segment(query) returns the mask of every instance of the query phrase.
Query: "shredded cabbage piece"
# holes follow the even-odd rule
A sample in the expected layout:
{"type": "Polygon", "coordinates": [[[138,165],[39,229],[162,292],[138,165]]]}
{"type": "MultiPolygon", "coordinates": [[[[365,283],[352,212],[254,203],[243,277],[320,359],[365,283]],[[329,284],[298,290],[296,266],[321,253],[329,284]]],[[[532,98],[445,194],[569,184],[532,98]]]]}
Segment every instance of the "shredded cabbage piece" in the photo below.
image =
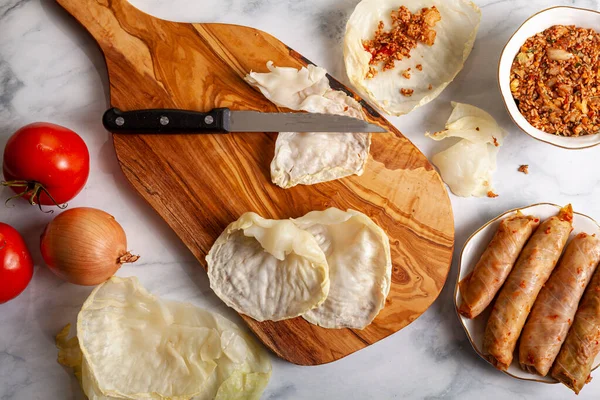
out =
{"type": "Polygon", "coordinates": [[[445,150],[434,155],[431,160],[439,170],[443,180],[455,195],[463,197],[481,197],[488,196],[494,192],[492,179],[492,175],[496,168],[496,160],[497,154],[507,134],[497,123],[491,115],[484,111],[471,105],[452,102],[454,109],[447,123],[445,130],[431,134],[427,133],[428,137],[438,141],[448,138],[461,138],[462,140],[445,150]]]}
{"type": "Polygon", "coordinates": [[[82,380],[82,354],[79,345],[78,338],[75,336],[67,340],[70,332],[71,324],[67,324],[56,336],[56,346],[59,351],[57,361],[64,366],[72,369],[75,375],[81,384],[82,380]]]}

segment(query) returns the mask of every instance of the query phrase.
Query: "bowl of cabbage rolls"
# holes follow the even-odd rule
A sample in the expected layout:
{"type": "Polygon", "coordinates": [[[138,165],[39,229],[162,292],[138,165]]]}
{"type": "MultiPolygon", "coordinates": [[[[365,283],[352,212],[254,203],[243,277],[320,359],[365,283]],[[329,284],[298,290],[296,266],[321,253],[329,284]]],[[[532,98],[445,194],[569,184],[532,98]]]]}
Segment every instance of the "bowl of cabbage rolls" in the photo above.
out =
{"type": "Polygon", "coordinates": [[[459,318],[473,347],[480,356],[498,369],[515,378],[550,383],[561,382],[577,394],[591,378],[591,373],[600,363],[600,248],[600,226],[590,217],[573,211],[571,205],[561,207],[547,202],[509,211],[488,222],[467,240],[461,254],[455,294],[455,303],[459,318]]]}

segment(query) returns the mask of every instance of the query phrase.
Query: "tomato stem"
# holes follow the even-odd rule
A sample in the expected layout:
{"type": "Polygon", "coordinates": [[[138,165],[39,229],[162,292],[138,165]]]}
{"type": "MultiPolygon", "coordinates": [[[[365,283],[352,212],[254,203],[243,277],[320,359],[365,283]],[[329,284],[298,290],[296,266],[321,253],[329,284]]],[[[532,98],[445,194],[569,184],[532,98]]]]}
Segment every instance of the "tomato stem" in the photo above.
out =
{"type": "Polygon", "coordinates": [[[53,210],[43,211],[40,196],[43,191],[59,209],[63,209],[67,208],[68,204],[59,204],[53,197],[45,187],[44,185],[36,181],[14,180],[12,181],[1,181],[0,184],[6,187],[25,187],[26,189],[22,192],[8,198],[5,202],[5,206],[14,199],[26,196],[29,196],[28,202],[32,205],[38,205],[40,211],[47,213],[53,213],[53,210]]]}

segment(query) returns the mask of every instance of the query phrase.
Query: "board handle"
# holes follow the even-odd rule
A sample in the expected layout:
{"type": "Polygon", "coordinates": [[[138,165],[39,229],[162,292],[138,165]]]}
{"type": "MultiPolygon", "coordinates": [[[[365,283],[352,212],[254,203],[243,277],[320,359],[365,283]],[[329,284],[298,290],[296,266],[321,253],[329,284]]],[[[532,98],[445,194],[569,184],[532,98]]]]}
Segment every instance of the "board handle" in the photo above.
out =
{"type": "Polygon", "coordinates": [[[124,112],[116,108],[111,108],[104,113],[103,120],[103,124],[106,129],[113,133],[146,134],[200,133],[228,133],[231,113],[229,109],[225,108],[217,108],[207,113],[183,110],[169,109],[159,109],[137,110],[124,112]]]}
{"type": "Polygon", "coordinates": [[[146,21],[151,19],[152,17],[130,4],[128,0],[56,0],[56,2],[77,20],[94,38],[103,50],[110,49],[115,39],[114,33],[118,31],[117,29],[127,21],[146,21]]]}

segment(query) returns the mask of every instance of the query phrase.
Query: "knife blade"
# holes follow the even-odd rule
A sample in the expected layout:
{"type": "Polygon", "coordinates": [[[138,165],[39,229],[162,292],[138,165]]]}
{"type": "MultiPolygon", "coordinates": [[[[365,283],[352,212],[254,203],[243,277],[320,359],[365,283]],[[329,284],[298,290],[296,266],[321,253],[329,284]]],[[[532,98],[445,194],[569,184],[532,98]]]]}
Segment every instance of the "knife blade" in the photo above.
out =
{"type": "Polygon", "coordinates": [[[265,113],[253,111],[236,111],[225,108],[217,108],[207,113],[183,110],[169,109],[159,109],[137,110],[124,112],[116,108],[111,108],[104,113],[103,124],[108,131],[115,133],[143,134],[202,133],[261,132],[388,132],[377,125],[351,117],[338,115],[311,113],[265,113]]]}

